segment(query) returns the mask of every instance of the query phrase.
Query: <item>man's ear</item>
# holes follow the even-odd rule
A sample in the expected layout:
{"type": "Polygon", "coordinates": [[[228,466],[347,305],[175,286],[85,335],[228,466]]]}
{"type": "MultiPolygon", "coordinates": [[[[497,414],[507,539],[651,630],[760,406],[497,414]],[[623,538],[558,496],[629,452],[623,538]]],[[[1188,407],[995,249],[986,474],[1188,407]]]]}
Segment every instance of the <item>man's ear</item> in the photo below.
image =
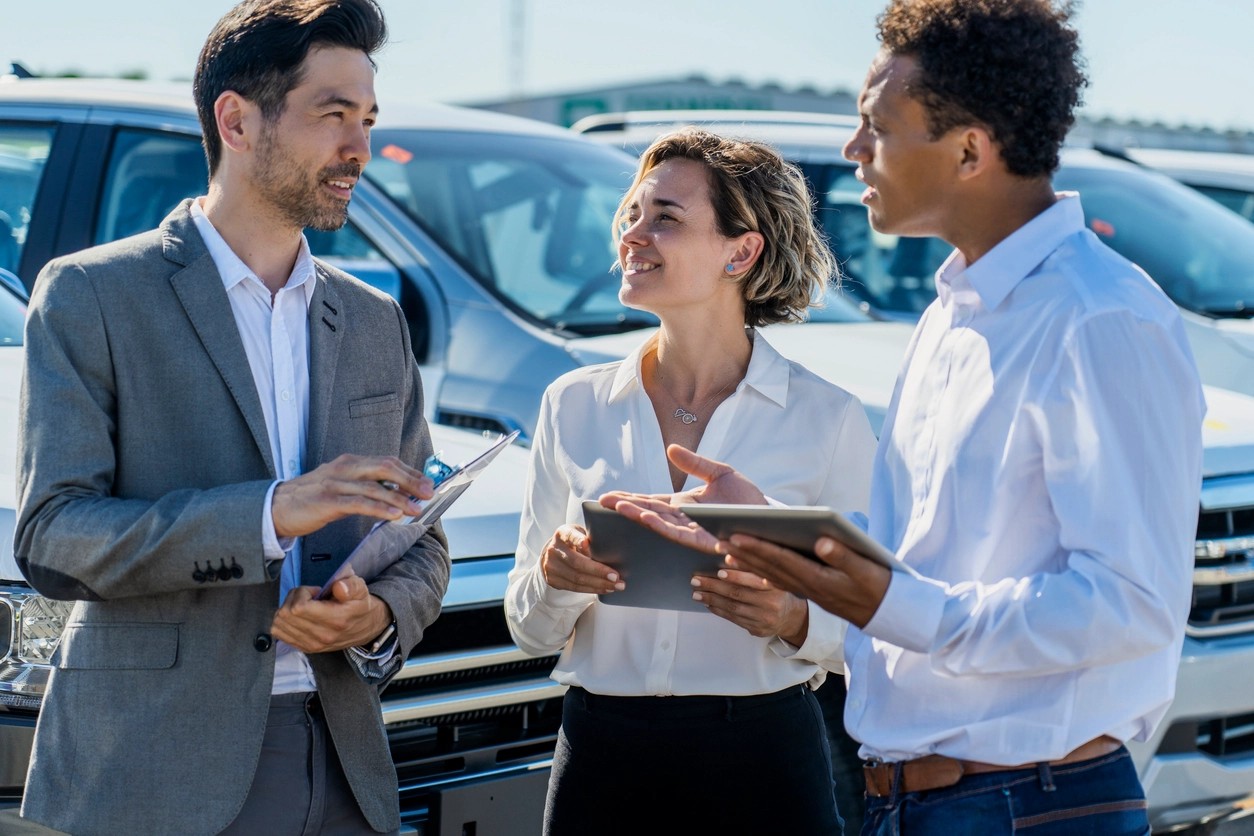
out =
{"type": "Polygon", "coordinates": [[[259,109],[252,103],[234,91],[229,90],[223,92],[214,103],[215,125],[224,148],[238,153],[248,151],[255,139],[256,127],[259,123],[259,109]]]}
{"type": "Polygon", "coordinates": [[[1000,160],[1000,154],[988,130],[981,126],[970,126],[960,129],[957,149],[960,155],[958,173],[959,179],[969,179],[984,173],[1000,160]]]}

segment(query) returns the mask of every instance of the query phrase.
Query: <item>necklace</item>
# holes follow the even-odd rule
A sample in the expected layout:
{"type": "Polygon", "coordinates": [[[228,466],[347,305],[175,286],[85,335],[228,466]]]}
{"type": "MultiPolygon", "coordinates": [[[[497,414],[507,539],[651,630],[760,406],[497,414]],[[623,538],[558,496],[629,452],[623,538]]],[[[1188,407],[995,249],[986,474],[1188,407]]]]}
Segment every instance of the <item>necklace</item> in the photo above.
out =
{"type": "MultiPolygon", "coordinates": [[[[686,425],[693,424],[699,420],[697,415],[681,406],[678,406],[672,416],[686,425]]],[[[700,406],[702,409],[707,406],[728,389],[732,382],[730,381],[702,404],[700,406]]]]}

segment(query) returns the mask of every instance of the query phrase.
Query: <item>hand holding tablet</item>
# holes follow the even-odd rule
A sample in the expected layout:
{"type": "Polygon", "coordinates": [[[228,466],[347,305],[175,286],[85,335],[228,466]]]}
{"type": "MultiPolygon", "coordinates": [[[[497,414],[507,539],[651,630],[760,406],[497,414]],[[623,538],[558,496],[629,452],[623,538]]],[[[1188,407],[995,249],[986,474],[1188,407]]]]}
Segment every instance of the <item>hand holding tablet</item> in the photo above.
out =
{"type": "Polygon", "coordinates": [[[812,548],[820,537],[831,537],[861,555],[893,571],[908,571],[895,555],[860,529],[843,514],[823,506],[755,506],[712,504],[691,504],[683,507],[684,513],[719,540],[728,540],[734,534],[745,534],[775,543],[817,560],[812,548]]]}

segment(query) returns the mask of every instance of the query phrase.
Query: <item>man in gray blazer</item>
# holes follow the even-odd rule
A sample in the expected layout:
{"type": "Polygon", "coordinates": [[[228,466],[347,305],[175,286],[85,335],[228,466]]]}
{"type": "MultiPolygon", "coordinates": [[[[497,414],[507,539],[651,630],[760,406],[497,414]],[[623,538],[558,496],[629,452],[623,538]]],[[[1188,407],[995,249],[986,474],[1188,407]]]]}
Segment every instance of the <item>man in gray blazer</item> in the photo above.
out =
{"type": "Polygon", "coordinates": [[[393,299],[311,257],[301,229],[342,227],[353,187],[369,157],[369,131],[376,114],[371,56],[387,35],[375,0],[246,0],[219,21],[200,54],[195,83],[210,172],[208,196],[184,202],[154,231],[56,260],[39,276],[30,305],[20,409],[19,509],[14,552],[27,579],[44,596],[77,601],[63,635],[37,729],[22,816],[73,834],[397,833],[400,823],[396,780],[377,694],[438,615],[450,571],[445,539],[437,525],[377,578],[338,580],[329,599],[315,599],[317,589],[375,522],[417,512],[409,496],[431,497],[432,483],[416,468],[432,451],[406,320],[393,299]]]}

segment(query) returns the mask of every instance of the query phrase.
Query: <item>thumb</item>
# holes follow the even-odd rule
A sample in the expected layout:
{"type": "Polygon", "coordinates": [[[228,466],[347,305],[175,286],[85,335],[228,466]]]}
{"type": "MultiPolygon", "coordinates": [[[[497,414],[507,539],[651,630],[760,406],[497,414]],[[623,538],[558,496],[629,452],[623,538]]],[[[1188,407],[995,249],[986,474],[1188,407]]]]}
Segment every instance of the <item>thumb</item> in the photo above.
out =
{"type": "Polygon", "coordinates": [[[366,597],[368,593],[367,584],[358,576],[352,575],[335,582],[332,589],[332,595],[336,601],[345,602],[366,597]]]}
{"type": "Polygon", "coordinates": [[[708,483],[733,470],[730,465],[705,457],[677,444],[672,444],[667,447],[667,455],[670,461],[679,469],[708,483]]]}

